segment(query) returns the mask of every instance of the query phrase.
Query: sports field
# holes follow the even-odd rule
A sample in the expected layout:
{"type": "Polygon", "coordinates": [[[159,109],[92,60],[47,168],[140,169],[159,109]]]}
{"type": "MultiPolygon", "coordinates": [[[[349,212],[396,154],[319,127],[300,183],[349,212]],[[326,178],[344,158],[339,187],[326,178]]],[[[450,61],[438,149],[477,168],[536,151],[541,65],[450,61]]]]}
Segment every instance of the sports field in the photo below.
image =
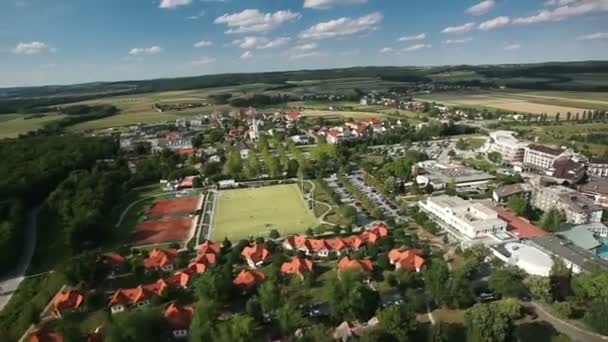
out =
{"type": "Polygon", "coordinates": [[[187,214],[191,213],[195,211],[200,200],[200,196],[195,196],[193,197],[176,198],[168,199],[162,199],[155,201],[149,209],[147,213],[148,216],[159,216],[181,214],[187,214]]]}
{"type": "Polygon", "coordinates": [[[221,191],[219,193],[214,215],[211,240],[220,241],[226,237],[233,241],[252,236],[267,236],[271,229],[276,229],[283,235],[305,232],[306,228],[318,226],[319,222],[305,204],[305,203],[296,184],[263,187],[221,191]]]}
{"type": "Polygon", "coordinates": [[[158,220],[146,221],[139,224],[131,237],[131,242],[135,245],[157,244],[159,243],[176,241],[180,242],[185,240],[188,236],[193,224],[193,219],[189,217],[169,218],[168,217],[158,220]]]}

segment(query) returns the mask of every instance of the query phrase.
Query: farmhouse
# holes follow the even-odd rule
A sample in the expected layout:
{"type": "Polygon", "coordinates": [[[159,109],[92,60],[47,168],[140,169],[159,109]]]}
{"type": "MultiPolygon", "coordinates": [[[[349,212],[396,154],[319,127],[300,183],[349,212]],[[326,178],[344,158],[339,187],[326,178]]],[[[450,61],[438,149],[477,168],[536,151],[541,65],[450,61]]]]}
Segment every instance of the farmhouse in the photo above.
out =
{"type": "Polygon", "coordinates": [[[191,306],[181,306],[174,303],[171,303],[163,313],[163,317],[172,332],[172,335],[176,338],[183,338],[187,337],[190,324],[192,319],[194,315],[194,308],[191,306]]]}

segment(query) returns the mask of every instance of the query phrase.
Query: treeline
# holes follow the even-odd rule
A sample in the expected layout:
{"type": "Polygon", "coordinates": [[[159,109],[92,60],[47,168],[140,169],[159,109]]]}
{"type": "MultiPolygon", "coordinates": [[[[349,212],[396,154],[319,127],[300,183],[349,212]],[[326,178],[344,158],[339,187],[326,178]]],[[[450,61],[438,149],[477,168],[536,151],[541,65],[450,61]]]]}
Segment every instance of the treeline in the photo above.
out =
{"type": "Polygon", "coordinates": [[[452,123],[447,124],[430,124],[419,129],[412,127],[397,127],[381,134],[367,135],[361,138],[356,139],[343,142],[342,145],[349,147],[353,147],[361,145],[371,146],[378,145],[386,145],[399,144],[405,142],[413,142],[431,140],[440,137],[471,134],[479,133],[479,128],[465,125],[460,125],[452,123]]]}
{"type": "Polygon", "coordinates": [[[60,113],[68,115],[81,115],[88,116],[86,115],[106,116],[110,116],[118,113],[119,109],[112,105],[103,104],[101,105],[77,105],[62,107],[59,109],[60,113]]]}
{"type": "Polygon", "coordinates": [[[40,203],[49,194],[74,170],[91,168],[98,159],[113,158],[118,150],[115,140],[103,138],[87,138],[75,136],[63,136],[61,137],[38,137],[4,141],[0,143],[0,158],[2,162],[0,169],[0,269],[7,270],[13,268],[21,249],[14,246],[21,246],[23,242],[24,225],[26,210],[40,203]]]}
{"type": "Polygon", "coordinates": [[[77,252],[99,246],[109,235],[109,230],[113,227],[107,220],[107,215],[128,191],[127,181],[131,175],[126,164],[108,164],[100,163],[91,170],[80,170],[72,172],[49,196],[44,206],[42,215],[45,219],[46,229],[60,232],[60,238],[65,246],[69,247],[72,252],[77,252]]]}
{"type": "Polygon", "coordinates": [[[228,101],[231,106],[238,107],[255,107],[273,105],[286,103],[292,100],[291,96],[285,94],[271,95],[259,94],[255,94],[250,97],[242,97],[234,98],[228,101]]]}

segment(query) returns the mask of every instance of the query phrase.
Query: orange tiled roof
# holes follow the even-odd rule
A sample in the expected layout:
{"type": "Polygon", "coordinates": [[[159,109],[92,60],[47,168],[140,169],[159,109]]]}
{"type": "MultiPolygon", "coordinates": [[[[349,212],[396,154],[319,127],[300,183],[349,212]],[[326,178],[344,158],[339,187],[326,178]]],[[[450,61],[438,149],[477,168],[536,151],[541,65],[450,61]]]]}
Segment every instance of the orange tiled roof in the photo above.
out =
{"type": "Polygon", "coordinates": [[[58,332],[49,330],[49,329],[44,328],[38,330],[31,335],[29,341],[32,342],[63,342],[63,336],[59,333],[58,332]]]}
{"type": "Polygon", "coordinates": [[[249,288],[253,287],[261,282],[265,279],[265,274],[261,272],[253,270],[246,269],[242,269],[235,279],[233,280],[233,284],[240,287],[249,288]]]}
{"type": "Polygon", "coordinates": [[[368,272],[373,270],[373,265],[372,260],[368,258],[360,260],[350,258],[349,256],[344,256],[338,263],[338,267],[339,271],[343,271],[347,269],[358,268],[362,269],[364,271],[368,272]]]}
{"type": "Polygon", "coordinates": [[[194,316],[194,308],[191,306],[181,306],[171,303],[164,312],[163,316],[172,330],[177,330],[188,329],[193,316],[194,316]]]}
{"type": "Polygon", "coordinates": [[[207,270],[208,266],[207,264],[198,262],[191,262],[188,266],[186,270],[187,273],[192,274],[198,274],[203,273],[207,270]]]}
{"type": "Polygon", "coordinates": [[[311,249],[310,241],[309,240],[306,236],[296,235],[292,235],[287,238],[287,242],[295,249],[303,248],[307,249],[311,249]]]}
{"type": "Polygon", "coordinates": [[[340,251],[347,248],[348,247],[347,245],[342,239],[338,238],[332,238],[334,239],[329,239],[325,240],[326,244],[329,248],[330,250],[335,251],[340,251]]]}
{"type": "Polygon", "coordinates": [[[425,263],[425,259],[420,256],[420,252],[416,250],[406,250],[394,249],[389,252],[388,256],[390,260],[394,263],[398,263],[402,268],[411,269],[420,269],[425,263]]]}
{"type": "Polygon", "coordinates": [[[198,252],[198,255],[211,253],[216,255],[219,254],[222,248],[221,244],[216,244],[209,240],[205,240],[201,245],[198,252]]]}
{"type": "Polygon", "coordinates": [[[193,260],[194,263],[203,263],[207,265],[211,266],[215,265],[217,261],[217,257],[216,254],[210,253],[207,253],[203,254],[198,254],[193,260]]]}
{"type": "Polygon", "coordinates": [[[258,262],[266,260],[270,255],[270,253],[264,244],[256,244],[252,246],[248,246],[244,248],[241,254],[246,258],[250,259],[257,263],[258,262]]]}
{"type": "Polygon", "coordinates": [[[313,261],[296,256],[293,256],[291,261],[283,263],[281,267],[281,272],[288,274],[301,274],[313,271],[312,270],[314,265],[313,261]]]}
{"type": "Polygon", "coordinates": [[[121,304],[125,305],[138,303],[147,299],[155,295],[162,295],[168,286],[166,282],[162,279],[158,279],[155,283],[143,285],[140,285],[134,288],[126,289],[119,289],[115,292],[110,301],[110,305],[121,304]]]}
{"type": "Polygon", "coordinates": [[[125,259],[124,257],[119,254],[115,252],[109,252],[111,253],[106,253],[99,256],[98,258],[98,262],[103,263],[101,264],[108,265],[114,267],[118,266],[124,263],[125,259]]]}
{"type": "Polygon", "coordinates": [[[150,252],[148,257],[144,261],[144,268],[151,268],[162,267],[173,263],[173,261],[177,255],[178,252],[177,249],[170,249],[164,250],[155,248],[150,252]]]}
{"type": "Polygon", "coordinates": [[[70,310],[77,309],[82,304],[84,299],[84,295],[81,291],[73,290],[69,290],[67,291],[61,291],[57,293],[53,300],[53,306],[54,310],[61,312],[66,310],[70,310]]]}
{"type": "Polygon", "coordinates": [[[179,271],[180,272],[177,272],[165,279],[165,281],[169,286],[174,287],[186,287],[189,281],[190,276],[188,273],[179,271]]]}

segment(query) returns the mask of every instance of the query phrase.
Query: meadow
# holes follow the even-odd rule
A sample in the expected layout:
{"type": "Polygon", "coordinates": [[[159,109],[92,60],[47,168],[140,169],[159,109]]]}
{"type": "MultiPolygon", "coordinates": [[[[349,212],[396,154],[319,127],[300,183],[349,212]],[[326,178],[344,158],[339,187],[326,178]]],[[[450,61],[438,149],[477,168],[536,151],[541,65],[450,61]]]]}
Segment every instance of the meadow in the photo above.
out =
{"type": "Polygon", "coordinates": [[[13,138],[18,136],[41,128],[48,123],[59,120],[64,117],[64,115],[52,114],[47,114],[43,116],[31,118],[32,115],[20,114],[6,114],[4,115],[0,115],[0,139],[7,138],[13,138]]]}
{"type": "Polygon", "coordinates": [[[211,233],[211,239],[220,241],[226,237],[233,241],[254,236],[267,236],[271,230],[276,229],[281,235],[285,235],[304,232],[308,228],[316,227],[320,223],[314,216],[312,212],[307,208],[297,184],[289,184],[254,188],[220,191],[218,197],[214,215],[211,233]]]}

